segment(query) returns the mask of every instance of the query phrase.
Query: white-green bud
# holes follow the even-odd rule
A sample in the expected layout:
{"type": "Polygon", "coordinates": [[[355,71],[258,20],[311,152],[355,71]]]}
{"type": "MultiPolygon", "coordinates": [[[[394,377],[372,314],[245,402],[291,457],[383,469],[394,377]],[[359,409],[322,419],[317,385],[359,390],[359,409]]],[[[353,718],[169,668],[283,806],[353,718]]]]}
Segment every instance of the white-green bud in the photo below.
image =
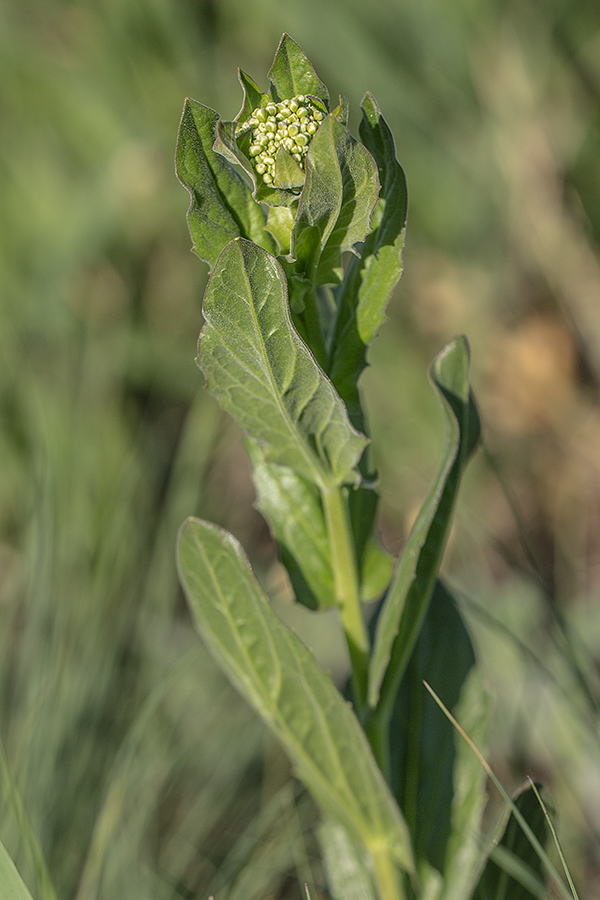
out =
{"type": "Polygon", "coordinates": [[[247,120],[237,125],[235,135],[239,136],[251,130],[248,153],[253,163],[256,173],[261,176],[266,184],[272,184],[275,177],[275,160],[280,147],[289,152],[302,169],[311,140],[325,115],[306,95],[298,95],[290,99],[285,99],[279,102],[269,101],[265,106],[255,109],[247,120]]]}

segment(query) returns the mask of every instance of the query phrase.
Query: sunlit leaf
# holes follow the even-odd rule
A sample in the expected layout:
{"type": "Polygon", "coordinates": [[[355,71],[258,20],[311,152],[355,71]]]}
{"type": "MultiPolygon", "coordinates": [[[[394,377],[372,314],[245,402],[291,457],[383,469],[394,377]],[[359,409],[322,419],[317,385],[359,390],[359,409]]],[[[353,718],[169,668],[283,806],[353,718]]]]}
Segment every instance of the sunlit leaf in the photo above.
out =
{"type": "Polygon", "coordinates": [[[383,609],[378,621],[369,677],[369,704],[376,707],[382,693],[382,709],[389,710],[415,644],[427,611],[450,526],[457,492],[462,473],[480,438],[480,423],[475,404],[470,392],[468,379],[469,353],[466,338],[459,337],[447,344],[435,359],[431,372],[432,381],[439,394],[446,420],[448,436],[440,469],[425,500],[405,545],[383,609]]]}
{"type": "Polygon", "coordinates": [[[354,843],[343,825],[326,819],[319,827],[319,842],[321,846],[329,893],[334,900],[377,900],[375,889],[364,851],[354,843]]]}
{"type": "Polygon", "coordinates": [[[373,230],[369,233],[360,249],[360,256],[352,256],[337,298],[339,309],[331,354],[331,363],[328,370],[338,390],[348,406],[352,420],[360,427],[360,403],[358,393],[358,379],[366,363],[366,350],[384,319],[386,306],[402,272],[402,251],[404,240],[407,206],[406,182],[402,168],[396,160],[393,137],[372,96],[367,93],[362,104],[363,117],[359,129],[361,140],[376,162],[381,186],[378,205],[373,217],[373,230]]]}
{"type": "Polygon", "coordinates": [[[274,100],[290,99],[301,94],[317,97],[328,107],[329,99],[329,94],[326,87],[316,74],[312,65],[300,47],[288,35],[284,34],[277,49],[274,60],[268,75],[271,86],[271,95],[274,100]]]}
{"type": "Polygon", "coordinates": [[[216,660],[237,688],[263,718],[288,753],[298,776],[306,785],[324,811],[342,824],[370,852],[380,854],[384,852],[406,870],[412,867],[411,851],[405,824],[376,764],[363,731],[350,707],[336,689],[329,676],[321,672],[310,652],[294,633],[279,620],[255,578],[237,541],[217,526],[190,518],[182,527],[179,543],[179,572],[198,630],[216,660]]]}
{"type": "Polygon", "coordinates": [[[244,431],[262,445],[267,460],[288,467],[325,489],[356,480],[355,468],[367,440],[350,425],[343,403],[292,326],[287,305],[286,279],[280,265],[270,254],[248,241],[236,240],[227,246],[218,259],[207,287],[204,304],[205,326],[200,337],[197,362],[207,378],[208,386],[244,431]]]}
{"type": "Polygon", "coordinates": [[[19,874],[17,869],[3,844],[0,842],[0,900],[32,900],[32,896],[26,887],[19,874]]]}
{"type": "Polygon", "coordinates": [[[337,283],[341,280],[341,254],[364,239],[370,227],[371,215],[377,200],[379,189],[377,167],[371,155],[334,116],[330,115],[323,121],[311,143],[305,161],[306,178],[292,235],[292,254],[300,262],[307,277],[316,284],[337,283]]]}
{"type": "Polygon", "coordinates": [[[212,149],[217,134],[218,114],[209,108],[188,98],[185,103],[178,135],[176,158],[177,177],[190,193],[191,201],[187,216],[194,249],[198,256],[213,266],[219,254],[231,240],[239,236],[244,237],[266,248],[271,248],[271,241],[264,229],[265,217],[249,188],[227,160],[212,149]]]}
{"type": "Polygon", "coordinates": [[[334,578],[328,537],[318,488],[290,468],[267,462],[260,446],[254,441],[248,440],[246,445],[252,462],[253,478],[257,493],[257,507],[266,518],[277,541],[280,555],[290,577],[297,601],[313,609],[324,608],[335,605],[334,578]]]}

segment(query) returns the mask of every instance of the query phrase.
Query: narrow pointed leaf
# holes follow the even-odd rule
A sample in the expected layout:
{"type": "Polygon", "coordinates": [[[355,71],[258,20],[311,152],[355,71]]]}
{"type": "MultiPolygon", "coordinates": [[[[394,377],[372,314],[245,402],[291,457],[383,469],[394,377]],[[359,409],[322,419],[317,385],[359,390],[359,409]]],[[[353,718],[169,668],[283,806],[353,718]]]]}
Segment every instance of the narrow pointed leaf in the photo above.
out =
{"type": "Polygon", "coordinates": [[[456,495],[462,473],[480,438],[480,423],[475,404],[470,392],[468,377],[469,353],[466,338],[459,337],[447,344],[435,359],[431,372],[432,381],[439,394],[447,425],[447,442],[441,466],[404,547],[377,626],[369,676],[369,703],[373,708],[380,702],[382,711],[390,708],[421,628],[433,590],[451,522],[456,495]]]}
{"type": "Polygon", "coordinates": [[[243,101],[241,110],[236,118],[236,122],[243,122],[249,118],[254,109],[264,106],[269,100],[268,96],[262,93],[252,78],[246,74],[240,69],[238,69],[238,78],[243,90],[243,101]]]}
{"type": "Polygon", "coordinates": [[[0,843],[0,900],[32,900],[32,896],[26,887],[6,849],[2,843],[0,843]]]}
{"type": "Polygon", "coordinates": [[[200,337],[197,361],[208,381],[208,386],[245,432],[260,443],[268,460],[289,467],[320,487],[327,488],[356,480],[355,468],[367,440],[350,425],[343,403],[292,325],[287,304],[287,287],[283,270],[273,256],[249,241],[235,240],[224,249],[215,266],[207,287],[203,309],[206,323],[200,337]]]}
{"type": "Polygon", "coordinates": [[[187,216],[194,251],[212,267],[222,249],[233,239],[239,236],[244,237],[266,248],[271,248],[270,238],[264,229],[265,217],[249,188],[227,160],[213,150],[219,118],[215,111],[189,98],[185,102],[177,140],[176,163],[177,176],[190,193],[191,201],[187,216]]]}
{"type": "Polygon", "coordinates": [[[326,87],[316,74],[312,65],[300,47],[288,35],[284,34],[277,49],[274,60],[268,75],[271,86],[271,95],[274,100],[290,99],[301,94],[317,97],[328,107],[329,101],[329,94],[326,87]]]}
{"type": "Polygon", "coordinates": [[[378,205],[373,217],[373,228],[361,248],[360,255],[352,258],[339,291],[338,298],[339,309],[330,369],[332,380],[349,408],[351,416],[359,413],[358,379],[366,363],[366,350],[385,318],[385,310],[392,292],[402,274],[402,252],[404,241],[407,207],[407,194],[404,173],[396,159],[393,137],[372,96],[367,93],[362,104],[363,117],[359,129],[362,142],[376,162],[381,186],[378,205]]]}
{"type": "MultiPolygon", "coordinates": [[[[547,891],[544,880],[543,864],[513,812],[511,812],[499,844],[493,848],[483,870],[471,900],[537,900],[546,896],[547,891]]],[[[524,789],[513,801],[542,846],[548,841],[548,828],[543,810],[533,790],[531,787],[524,789]]]]}
{"type": "Polygon", "coordinates": [[[371,217],[379,192],[379,183],[376,164],[369,152],[351,136],[347,128],[331,114],[322,123],[312,141],[305,162],[305,181],[292,234],[292,253],[302,265],[307,277],[316,284],[337,283],[341,280],[341,254],[351,249],[355,243],[363,241],[370,227],[371,217]]]}
{"type": "Polygon", "coordinates": [[[196,626],[214,657],[236,687],[261,716],[277,737],[289,755],[298,776],[306,785],[324,812],[340,822],[371,852],[380,853],[383,848],[398,865],[410,870],[412,865],[409,841],[404,822],[374,760],[364,733],[350,707],[335,688],[330,677],[321,672],[309,650],[278,618],[253,574],[238,542],[230,535],[210,523],[189,518],[180,532],[178,564],[181,580],[189,601],[196,626]]]}

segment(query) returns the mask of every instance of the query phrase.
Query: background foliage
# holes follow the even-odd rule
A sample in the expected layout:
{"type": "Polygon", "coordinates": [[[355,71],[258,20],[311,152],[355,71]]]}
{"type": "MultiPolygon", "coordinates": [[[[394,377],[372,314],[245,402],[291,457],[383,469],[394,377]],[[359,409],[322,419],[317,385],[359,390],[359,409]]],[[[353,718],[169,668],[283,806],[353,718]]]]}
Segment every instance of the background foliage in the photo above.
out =
{"type": "MultiPolygon", "coordinates": [[[[530,772],[554,789],[566,851],[576,879],[591,896],[599,880],[600,755],[595,665],[600,649],[600,415],[597,392],[600,379],[600,14],[594,4],[431,0],[347,0],[343,17],[335,0],[255,0],[251,10],[243,0],[87,0],[24,0],[0,5],[0,726],[8,768],[3,773],[0,837],[17,860],[35,897],[35,882],[18,835],[7,770],[18,786],[61,898],[163,898],[299,896],[299,882],[324,883],[315,851],[313,807],[288,776],[287,764],[196,642],[175,578],[175,532],[186,514],[216,520],[241,539],[286,616],[292,616],[269,536],[256,510],[238,434],[201,388],[194,362],[205,269],[190,253],[184,215],[189,198],[173,176],[174,143],[183,98],[187,93],[232,119],[241,103],[236,66],[260,79],[284,30],[299,41],[330,88],[349,96],[353,131],[364,90],[371,89],[394,133],[411,192],[405,274],[363,378],[384,496],[381,531],[390,550],[398,550],[436,466],[443,424],[425,374],[434,352],[455,332],[468,332],[487,448],[468,475],[445,568],[464,600],[494,701],[491,757],[510,788],[530,772]]],[[[299,624],[328,668],[344,671],[334,631],[316,634],[307,613],[299,624]]]]}

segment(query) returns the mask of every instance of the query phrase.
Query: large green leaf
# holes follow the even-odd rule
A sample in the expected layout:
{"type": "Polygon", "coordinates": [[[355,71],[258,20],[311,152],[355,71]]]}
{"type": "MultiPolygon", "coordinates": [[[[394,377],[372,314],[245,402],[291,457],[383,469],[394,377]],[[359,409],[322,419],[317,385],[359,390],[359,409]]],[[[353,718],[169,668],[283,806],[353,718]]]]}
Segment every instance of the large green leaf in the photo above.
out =
{"type": "Polygon", "coordinates": [[[32,896],[26,887],[17,870],[4,845],[0,841],[0,900],[32,900],[32,896]]]}
{"type": "Polygon", "coordinates": [[[457,492],[462,473],[480,438],[480,423],[475,404],[470,392],[468,379],[469,353],[466,338],[458,337],[445,346],[434,361],[431,372],[432,381],[438,391],[447,423],[447,439],[441,467],[424,502],[404,548],[377,625],[369,676],[369,702],[372,708],[379,704],[378,715],[385,717],[389,712],[427,611],[450,526],[457,492]]]}
{"type": "Polygon", "coordinates": [[[315,284],[339,283],[341,279],[341,254],[351,249],[355,243],[362,241],[370,228],[372,214],[379,192],[379,183],[376,163],[364,146],[356,141],[345,126],[331,114],[321,124],[310,145],[305,161],[305,181],[292,234],[292,254],[297,260],[307,278],[315,284]]]}
{"type": "MultiPolygon", "coordinates": [[[[547,895],[542,861],[525,833],[514,812],[511,812],[500,842],[493,847],[472,896],[472,900],[543,900],[547,895]]],[[[541,845],[544,846],[548,838],[548,827],[544,812],[534,791],[529,785],[513,801],[541,845]]]]}
{"type": "Polygon", "coordinates": [[[438,579],[425,620],[396,697],[390,731],[390,754],[393,791],[399,802],[412,835],[417,867],[426,862],[444,875],[454,807],[454,787],[453,776],[457,755],[457,742],[462,740],[457,734],[453,725],[422,685],[425,680],[454,715],[464,686],[475,661],[475,654],[469,637],[453,598],[443,583],[438,579]]]}
{"type": "Polygon", "coordinates": [[[215,111],[189,98],[185,102],[178,135],[176,155],[176,169],[179,180],[190,191],[191,201],[187,217],[195,252],[212,267],[223,248],[235,237],[242,236],[270,249],[271,245],[270,238],[264,229],[265,217],[249,188],[227,160],[213,150],[219,118],[215,111]]]}
{"type": "Polygon", "coordinates": [[[267,460],[286,466],[325,489],[356,480],[355,467],[367,441],[350,424],[343,403],[292,325],[287,304],[287,287],[283,271],[275,258],[251,242],[237,239],[223,250],[215,266],[207,287],[203,309],[206,323],[200,337],[197,362],[207,378],[208,386],[244,431],[261,444],[267,460]]]}
{"type": "Polygon", "coordinates": [[[410,845],[405,824],[374,760],[364,733],[350,707],[335,688],[329,676],[321,672],[307,648],[278,618],[253,575],[238,541],[215,525],[190,518],[182,527],[179,542],[179,573],[198,629],[211,652],[232,682],[253,706],[276,735],[289,755],[297,773],[326,813],[341,823],[374,855],[385,853],[398,865],[407,869],[412,867],[410,845]]]}
{"type": "Polygon", "coordinates": [[[275,55],[274,60],[268,75],[271,87],[271,95],[274,100],[290,99],[301,94],[317,97],[328,107],[329,101],[329,94],[326,87],[316,74],[312,65],[300,47],[287,34],[283,34],[275,55]]]}
{"type": "Polygon", "coordinates": [[[360,250],[360,255],[352,257],[337,297],[338,311],[335,334],[331,350],[331,362],[328,370],[337,389],[348,406],[352,421],[360,428],[360,405],[357,386],[359,377],[366,363],[366,350],[384,319],[385,309],[392,292],[402,273],[402,250],[404,241],[407,207],[407,194],[404,173],[396,159],[393,137],[373,97],[367,93],[362,104],[362,120],[358,130],[363,143],[376,162],[381,186],[372,228],[360,250]]]}

